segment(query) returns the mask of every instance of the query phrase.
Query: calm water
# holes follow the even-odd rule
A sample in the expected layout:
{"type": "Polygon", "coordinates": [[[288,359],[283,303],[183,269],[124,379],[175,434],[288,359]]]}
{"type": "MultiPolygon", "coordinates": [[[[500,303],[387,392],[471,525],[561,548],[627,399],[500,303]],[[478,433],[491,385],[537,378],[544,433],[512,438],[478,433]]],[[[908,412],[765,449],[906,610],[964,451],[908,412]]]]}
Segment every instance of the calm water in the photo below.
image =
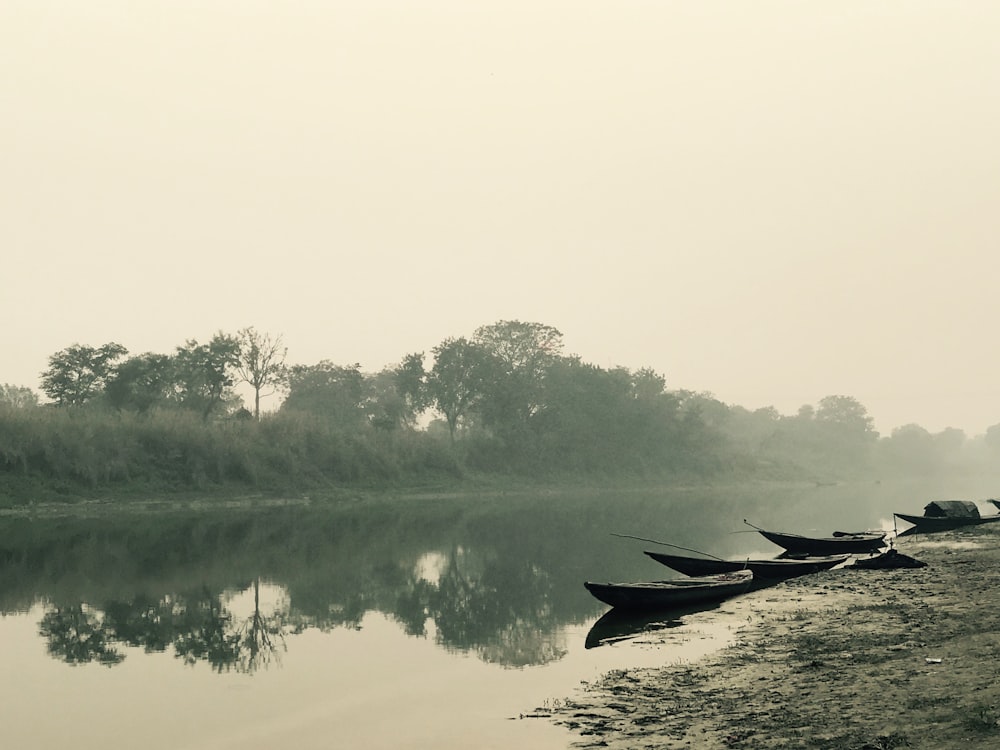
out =
{"type": "Polygon", "coordinates": [[[891,526],[891,510],[917,510],[931,499],[991,497],[991,488],[970,483],[888,487],[881,485],[545,494],[359,503],[327,508],[304,506],[122,510],[0,516],[0,639],[7,657],[0,681],[0,744],[13,748],[220,750],[227,748],[510,748],[557,750],[568,747],[574,737],[543,719],[518,717],[538,706],[571,696],[580,683],[613,669],[690,661],[725,643],[734,626],[723,612],[692,613],[663,630],[665,645],[635,636],[639,624],[597,622],[607,610],[582,587],[583,580],[650,580],[674,575],[640,553],[651,544],[612,536],[610,532],[654,538],[724,556],[780,552],[741,522],[800,532],[891,526]],[[598,637],[611,634],[614,641],[595,647],[598,637]]]}

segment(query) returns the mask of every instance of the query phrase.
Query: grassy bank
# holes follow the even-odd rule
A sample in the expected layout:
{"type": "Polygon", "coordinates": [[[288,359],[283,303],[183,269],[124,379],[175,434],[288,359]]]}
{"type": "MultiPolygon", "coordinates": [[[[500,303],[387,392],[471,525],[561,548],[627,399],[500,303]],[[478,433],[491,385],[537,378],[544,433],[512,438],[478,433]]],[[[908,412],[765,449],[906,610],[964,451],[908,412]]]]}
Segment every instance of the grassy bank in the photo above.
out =
{"type": "Polygon", "coordinates": [[[460,489],[485,485],[546,485],[605,480],[704,478],[728,469],[704,454],[691,455],[680,440],[645,445],[643,451],[590,434],[599,455],[567,449],[544,455],[532,441],[503,440],[485,433],[453,442],[446,434],[405,429],[379,429],[368,424],[344,425],[301,412],[276,413],[258,422],[251,419],[205,420],[184,411],[165,411],[143,416],[105,410],[37,408],[24,409],[0,408],[0,508],[40,502],[73,502],[98,498],[128,499],[137,497],[197,495],[208,498],[252,494],[272,497],[313,496],[434,486],[460,489]]]}

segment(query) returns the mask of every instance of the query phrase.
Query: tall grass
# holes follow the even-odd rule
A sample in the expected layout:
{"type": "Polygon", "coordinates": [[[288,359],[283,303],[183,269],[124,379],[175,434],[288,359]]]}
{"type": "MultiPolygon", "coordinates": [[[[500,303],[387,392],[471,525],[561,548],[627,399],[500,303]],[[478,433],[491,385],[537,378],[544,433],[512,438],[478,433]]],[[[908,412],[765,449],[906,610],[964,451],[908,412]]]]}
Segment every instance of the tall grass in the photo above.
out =
{"type": "Polygon", "coordinates": [[[0,497],[10,504],[39,498],[34,495],[92,495],[96,493],[208,490],[219,488],[282,492],[349,483],[384,483],[419,477],[461,475],[459,462],[448,444],[421,433],[403,431],[381,435],[371,428],[348,432],[308,415],[292,413],[272,414],[260,422],[249,420],[203,421],[198,415],[181,411],[163,411],[145,415],[82,409],[54,408],[17,409],[0,407],[0,497]]]}

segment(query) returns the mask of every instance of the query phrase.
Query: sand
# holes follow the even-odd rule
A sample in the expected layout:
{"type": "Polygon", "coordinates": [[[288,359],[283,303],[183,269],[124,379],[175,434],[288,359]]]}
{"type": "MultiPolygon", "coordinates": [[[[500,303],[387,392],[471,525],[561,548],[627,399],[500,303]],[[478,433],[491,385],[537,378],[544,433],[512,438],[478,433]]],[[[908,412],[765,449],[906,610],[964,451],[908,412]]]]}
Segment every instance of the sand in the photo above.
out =
{"type": "Polygon", "coordinates": [[[742,622],[732,644],[695,663],[615,671],[546,709],[552,720],[573,730],[579,748],[704,748],[872,750],[907,748],[934,750],[975,747],[1000,748],[1000,523],[968,529],[899,538],[896,549],[929,564],[921,569],[867,570],[844,568],[797,578],[725,603],[727,617],[736,612],[742,622]]]}

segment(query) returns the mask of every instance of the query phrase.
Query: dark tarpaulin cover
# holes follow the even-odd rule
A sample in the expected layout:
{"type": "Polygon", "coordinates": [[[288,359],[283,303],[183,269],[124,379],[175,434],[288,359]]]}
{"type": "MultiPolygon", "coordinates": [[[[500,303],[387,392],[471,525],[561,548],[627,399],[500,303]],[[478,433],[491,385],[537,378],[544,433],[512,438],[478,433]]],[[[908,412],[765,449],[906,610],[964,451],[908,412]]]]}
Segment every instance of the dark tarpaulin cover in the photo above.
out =
{"type": "Polygon", "coordinates": [[[880,555],[868,558],[858,558],[854,563],[853,567],[865,569],[921,568],[928,565],[924,562],[901,553],[894,549],[891,549],[880,555]]]}
{"type": "Polygon", "coordinates": [[[927,504],[924,509],[924,515],[928,517],[959,518],[980,517],[978,506],[973,501],[953,500],[948,501],[934,501],[927,504]]]}

